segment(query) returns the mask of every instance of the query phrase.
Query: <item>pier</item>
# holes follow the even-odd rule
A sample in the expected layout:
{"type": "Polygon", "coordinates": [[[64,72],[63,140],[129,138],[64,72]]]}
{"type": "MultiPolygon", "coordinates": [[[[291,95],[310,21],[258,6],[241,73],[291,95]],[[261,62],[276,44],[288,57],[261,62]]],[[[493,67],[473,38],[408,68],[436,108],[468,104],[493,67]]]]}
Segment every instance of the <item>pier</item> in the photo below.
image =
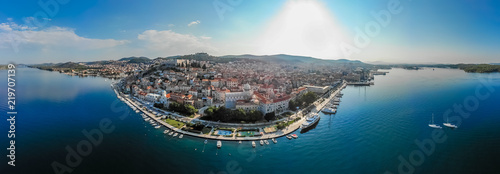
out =
{"type": "MultiPolygon", "coordinates": [[[[199,134],[182,130],[171,125],[162,120],[162,117],[161,117],[149,112],[147,109],[142,108],[134,101],[128,97],[122,97],[120,92],[119,92],[112,86],[119,99],[123,101],[132,108],[134,108],[143,113],[148,117],[152,119],[161,125],[167,128],[180,134],[206,139],[220,140],[229,141],[246,141],[265,140],[285,136],[299,129],[303,122],[305,121],[306,117],[302,116],[302,111],[298,111],[298,112],[288,118],[286,118],[267,123],[254,124],[250,124],[222,123],[189,118],[185,121],[194,122],[201,122],[213,126],[239,128],[239,127],[253,129],[257,129],[262,130],[262,127],[273,125],[281,121],[287,121],[299,118],[301,119],[297,121],[288,126],[284,129],[271,133],[266,133],[261,136],[251,137],[240,137],[236,136],[236,131],[233,131],[233,136],[229,137],[221,136],[217,136],[209,135],[214,131],[213,127],[209,134],[199,134]]],[[[333,92],[329,92],[330,96],[321,102],[317,101],[313,103],[313,108],[311,112],[317,113],[341,91],[347,84],[345,81],[337,90],[333,92]]],[[[176,115],[176,117],[184,117],[179,115],[172,113],[172,115],[176,115]]]]}

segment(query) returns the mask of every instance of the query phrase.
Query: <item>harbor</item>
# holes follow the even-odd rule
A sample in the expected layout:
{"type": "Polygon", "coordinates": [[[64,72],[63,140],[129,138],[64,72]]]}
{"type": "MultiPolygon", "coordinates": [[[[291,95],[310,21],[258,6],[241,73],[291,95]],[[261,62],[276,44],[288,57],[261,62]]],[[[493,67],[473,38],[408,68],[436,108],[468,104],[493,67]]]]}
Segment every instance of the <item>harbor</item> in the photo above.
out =
{"type": "MultiPolygon", "coordinates": [[[[214,136],[212,135],[215,130],[215,127],[223,127],[227,128],[228,125],[223,123],[194,119],[190,119],[176,114],[158,110],[154,111],[149,109],[139,102],[130,97],[119,92],[117,90],[113,84],[111,86],[119,99],[127,104],[130,108],[144,116],[144,121],[150,121],[153,127],[157,129],[163,128],[172,133],[190,136],[205,139],[229,141],[258,141],[262,140],[263,142],[288,135],[299,129],[307,119],[309,115],[315,114],[319,113],[322,109],[336,99],[342,89],[346,87],[347,83],[345,82],[334,91],[330,91],[326,93],[310,106],[312,106],[312,108],[308,114],[303,115],[302,110],[298,111],[285,120],[299,119],[298,120],[289,125],[284,129],[269,133],[264,133],[263,129],[271,125],[273,125],[280,120],[262,124],[232,124],[231,128],[235,129],[239,128],[246,129],[259,130],[260,136],[248,137],[239,137],[235,130],[230,132],[230,136],[224,135],[214,136]],[[189,122],[200,122],[211,126],[212,128],[209,134],[195,133],[182,130],[173,126],[162,120],[167,117],[165,115],[161,116],[159,112],[172,115],[177,119],[189,122]],[[324,96],[328,96],[328,98],[323,98],[324,96]]],[[[296,134],[293,138],[298,138],[296,134]]]]}

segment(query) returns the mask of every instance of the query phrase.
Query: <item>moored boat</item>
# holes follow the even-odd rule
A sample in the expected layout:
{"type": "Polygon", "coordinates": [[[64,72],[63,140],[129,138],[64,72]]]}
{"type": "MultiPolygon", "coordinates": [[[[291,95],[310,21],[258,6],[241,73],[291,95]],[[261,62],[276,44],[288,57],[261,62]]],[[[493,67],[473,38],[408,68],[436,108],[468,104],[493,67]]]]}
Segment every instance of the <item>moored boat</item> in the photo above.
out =
{"type": "Polygon", "coordinates": [[[252,147],[255,148],[256,146],[256,145],[255,141],[252,141],[252,147]]]}
{"type": "Polygon", "coordinates": [[[295,139],[299,137],[295,134],[290,135],[295,139]]]}
{"type": "Polygon", "coordinates": [[[278,141],[274,138],[272,138],[273,143],[276,144],[277,142],[278,141]]]}
{"type": "Polygon", "coordinates": [[[306,120],[301,126],[302,129],[306,129],[319,122],[320,118],[321,118],[318,114],[314,113],[313,115],[308,117],[306,120]]]}
{"type": "Polygon", "coordinates": [[[442,127],[434,123],[434,114],[432,114],[432,118],[430,124],[429,122],[429,127],[440,129],[442,128],[442,127]]]}
{"type": "Polygon", "coordinates": [[[263,140],[260,140],[260,145],[263,146],[264,144],[263,140]]]}
{"type": "Polygon", "coordinates": [[[219,139],[217,142],[217,148],[221,148],[222,144],[222,143],[219,139]]]}

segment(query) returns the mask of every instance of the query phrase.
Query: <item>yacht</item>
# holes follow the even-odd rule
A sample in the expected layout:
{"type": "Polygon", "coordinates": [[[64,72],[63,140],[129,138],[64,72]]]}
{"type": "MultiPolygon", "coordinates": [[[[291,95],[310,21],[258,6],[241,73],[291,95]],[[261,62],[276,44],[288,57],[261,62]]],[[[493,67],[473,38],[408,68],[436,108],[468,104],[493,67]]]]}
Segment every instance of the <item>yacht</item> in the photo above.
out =
{"type": "Polygon", "coordinates": [[[267,140],[266,140],[263,142],[267,145],[269,145],[269,141],[267,140]]]}
{"type": "Polygon", "coordinates": [[[157,129],[161,127],[162,126],[158,125],[153,128],[156,128],[157,129]]]}
{"type": "Polygon", "coordinates": [[[222,144],[222,143],[219,139],[217,142],[217,148],[221,148],[222,144]]]}
{"type": "Polygon", "coordinates": [[[429,127],[439,129],[443,128],[442,127],[434,123],[434,114],[432,114],[432,119],[430,123],[429,122],[429,127]]]}
{"type": "Polygon", "coordinates": [[[274,138],[272,138],[273,143],[276,144],[277,142],[278,141],[274,138]]]}
{"type": "Polygon", "coordinates": [[[166,130],[162,133],[166,134],[170,131],[168,130],[166,130]]]}
{"type": "Polygon", "coordinates": [[[179,138],[183,138],[184,133],[183,135],[182,133],[179,137],[179,138]]]}
{"type": "Polygon", "coordinates": [[[445,123],[443,123],[443,125],[448,127],[451,128],[459,128],[457,126],[450,123],[449,122],[448,118],[447,117],[447,122],[445,123]]]}
{"type": "Polygon", "coordinates": [[[255,148],[256,146],[256,145],[255,141],[252,141],[252,147],[255,148]]]}
{"type": "Polygon", "coordinates": [[[306,129],[315,124],[319,122],[320,118],[320,116],[316,113],[312,114],[314,115],[308,117],[306,120],[301,126],[302,129],[306,129]]]}
{"type": "Polygon", "coordinates": [[[179,133],[174,133],[173,137],[174,136],[175,138],[178,134],[179,133]]]}
{"type": "Polygon", "coordinates": [[[260,145],[263,146],[264,144],[263,140],[260,140],[260,145]]]}
{"type": "Polygon", "coordinates": [[[168,134],[168,135],[172,135],[174,132],[173,131],[168,134]]]}
{"type": "Polygon", "coordinates": [[[330,114],[335,114],[336,113],[336,109],[330,107],[326,107],[321,110],[323,113],[330,114]]]}

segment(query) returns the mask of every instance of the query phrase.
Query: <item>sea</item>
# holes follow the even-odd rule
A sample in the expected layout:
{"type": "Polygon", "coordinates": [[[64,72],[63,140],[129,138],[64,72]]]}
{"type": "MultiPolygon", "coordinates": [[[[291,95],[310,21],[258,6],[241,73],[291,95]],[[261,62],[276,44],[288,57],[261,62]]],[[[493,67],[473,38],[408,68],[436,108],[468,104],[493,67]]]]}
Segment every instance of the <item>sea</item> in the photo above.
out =
{"type": "Polygon", "coordinates": [[[251,142],[237,142],[223,141],[221,149],[217,149],[215,140],[209,140],[204,146],[204,139],[187,136],[181,139],[163,134],[164,128],[156,129],[146,122],[116,96],[110,86],[112,80],[99,77],[80,77],[28,68],[18,68],[16,72],[15,101],[15,139],[8,138],[11,125],[7,112],[11,111],[7,104],[7,70],[0,70],[0,116],[0,173],[4,174],[97,173],[155,174],[160,173],[205,173],[209,174],[266,173],[463,173],[500,173],[500,73],[467,73],[457,69],[438,69],[426,68],[419,70],[390,69],[386,75],[375,76],[373,86],[348,86],[342,91],[343,95],[337,113],[333,115],[321,114],[321,120],[314,128],[306,132],[295,131],[299,138],[290,140],[285,137],[277,138],[278,143],[251,148],[251,142]],[[10,140],[15,140],[15,166],[8,165],[10,150],[10,140]],[[433,114],[435,124],[441,125],[443,129],[435,129],[428,126],[433,114]],[[454,129],[443,126],[446,121],[459,126],[454,129]]]}

